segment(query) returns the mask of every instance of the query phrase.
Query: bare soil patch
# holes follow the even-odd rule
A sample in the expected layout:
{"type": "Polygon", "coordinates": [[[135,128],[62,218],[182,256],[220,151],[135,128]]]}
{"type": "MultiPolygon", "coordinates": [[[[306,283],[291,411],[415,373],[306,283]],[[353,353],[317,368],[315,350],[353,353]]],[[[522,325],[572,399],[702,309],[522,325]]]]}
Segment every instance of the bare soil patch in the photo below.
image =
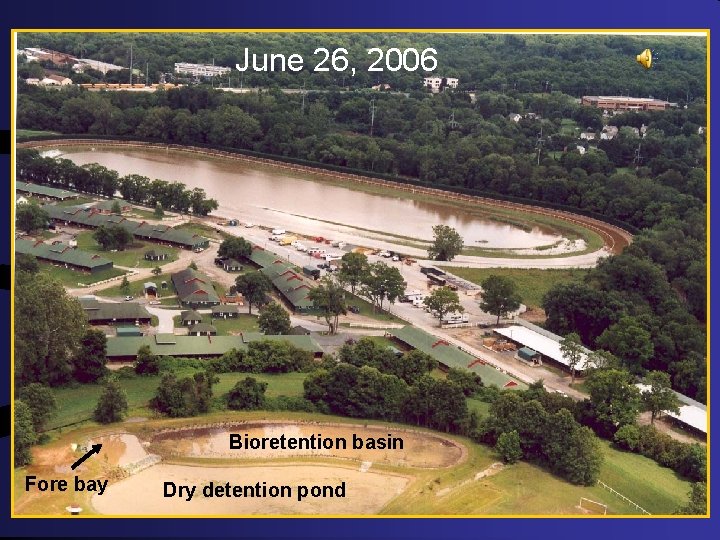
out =
{"type": "Polygon", "coordinates": [[[96,511],[103,514],[124,515],[233,515],[268,514],[374,514],[405,489],[409,482],[408,478],[398,475],[367,472],[336,466],[312,465],[295,463],[278,466],[222,467],[201,467],[163,464],[157,465],[109,486],[105,494],[91,498],[96,511]],[[286,498],[255,497],[251,498],[235,497],[205,498],[200,491],[211,481],[216,484],[239,486],[266,482],[267,486],[292,486],[292,497],[286,498]],[[297,496],[297,486],[331,485],[335,486],[345,481],[346,486],[345,497],[308,497],[299,502],[297,496]],[[176,497],[166,498],[163,491],[164,482],[193,486],[198,486],[192,500],[176,497]]]}

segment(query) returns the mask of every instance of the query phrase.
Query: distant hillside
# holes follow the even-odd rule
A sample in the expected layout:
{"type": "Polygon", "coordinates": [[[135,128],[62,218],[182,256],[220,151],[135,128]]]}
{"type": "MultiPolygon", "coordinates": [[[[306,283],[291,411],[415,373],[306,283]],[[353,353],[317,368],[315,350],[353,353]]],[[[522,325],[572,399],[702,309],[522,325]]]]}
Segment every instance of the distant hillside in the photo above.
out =
{"type": "MultiPolygon", "coordinates": [[[[242,60],[245,47],[256,53],[296,53],[304,56],[306,69],[301,73],[244,73],[244,86],[265,86],[276,84],[285,87],[301,87],[304,81],[309,89],[335,86],[368,87],[379,82],[388,83],[395,89],[407,91],[421,88],[421,71],[377,72],[368,73],[367,69],[377,56],[367,54],[366,49],[377,46],[386,50],[391,47],[424,49],[433,46],[438,52],[437,75],[460,77],[461,89],[530,92],[539,92],[550,89],[575,96],[586,94],[629,94],[642,97],[650,95],[673,101],[705,97],[706,73],[706,42],[704,37],[658,36],[442,34],[272,33],[195,34],[187,33],[23,33],[18,35],[18,47],[44,47],[129,67],[130,45],[133,45],[133,64],[143,70],[147,62],[153,80],[162,72],[172,72],[174,62],[212,63],[232,67],[242,60]],[[327,72],[310,72],[323,56],[312,54],[317,47],[349,49],[350,66],[356,68],[356,75],[327,72]],[[660,60],[648,72],[634,62],[635,55],[646,48],[653,48],[660,60]]],[[[231,84],[240,85],[240,73],[233,70],[231,84]]]]}

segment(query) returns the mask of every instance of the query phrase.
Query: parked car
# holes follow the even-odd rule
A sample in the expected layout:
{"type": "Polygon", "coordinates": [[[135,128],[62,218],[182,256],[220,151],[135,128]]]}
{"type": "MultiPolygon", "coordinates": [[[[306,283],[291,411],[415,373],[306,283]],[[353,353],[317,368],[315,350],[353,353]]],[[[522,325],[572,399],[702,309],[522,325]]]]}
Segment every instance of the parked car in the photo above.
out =
{"type": "Polygon", "coordinates": [[[395,255],[393,256],[392,257],[392,261],[396,261],[394,262],[400,261],[400,260],[399,256],[395,255]]]}
{"type": "Polygon", "coordinates": [[[161,303],[162,302],[158,300],[154,300],[149,302],[149,305],[160,305],[161,303]]]}
{"type": "Polygon", "coordinates": [[[379,254],[379,256],[386,258],[390,258],[392,256],[390,252],[386,251],[381,251],[379,254]]]}
{"type": "Polygon", "coordinates": [[[347,310],[355,314],[358,314],[360,311],[359,307],[350,305],[352,306],[347,306],[347,310]]]}
{"type": "Polygon", "coordinates": [[[126,301],[130,301],[134,299],[134,297],[130,295],[128,295],[124,297],[125,302],[126,301]]]}

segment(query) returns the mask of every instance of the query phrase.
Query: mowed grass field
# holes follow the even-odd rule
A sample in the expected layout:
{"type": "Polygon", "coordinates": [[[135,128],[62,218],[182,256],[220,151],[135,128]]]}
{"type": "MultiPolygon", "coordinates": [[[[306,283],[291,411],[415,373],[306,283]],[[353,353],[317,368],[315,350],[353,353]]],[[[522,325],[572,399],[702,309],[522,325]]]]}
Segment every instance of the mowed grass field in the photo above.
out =
{"type": "Polygon", "coordinates": [[[60,267],[47,263],[39,262],[40,266],[42,272],[51,276],[59,281],[63,285],[67,287],[78,287],[80,284],[87,285],[93,284],[104,280],[123,275],[126,271],[116,268],[105,270],[92,274],[82,272],[68,268],[60,267]]]}
{"type": "MultiPolygon", "coordinates": [[[[75,387],[52,389],[57,403],[57,414],[47,423],[47,429],[53,429],[90,420],[99,397],[103,389],[102,385],[89,384],[75,387]]],[[[215,398],[224,396],[238,381],[248,376],[253,377],[259,381],[268,383],[265,397],[290,396],[303,396],[303,381],[307,377],[307,373],[265,374],[237,373],[224,373],[218,375],[220,381],[212,387],[215,398]]],[[[145,376],[128,379],[123,379],[119,381],[127,395],[130,416],[146,408],[149,401],[155,394],[162,377],[158,376],[145,376]]],[[[193,370],[180,370],[175,373],[180,377],[192,375],[193,370]]]]}
{"type": "Polygon", "coordinates": [[[115,265],[133,268],[139,267],[144,268],[148,267],[153,268],[157,266],[161,267],[164,265],[177,260],[180,249],[168,246],[159,246],[154,243],[141,241],[134,239],[132,243],[127,246],[125,250],[115,252],[103,250],[93,238],[93,232],[89,231],[85,231],[77,235],[78,248],[106,258],[112,260],[115,265]],[[143,259],[145,252],[151,249],[161,252],[167,253],[169,257],[162,261],[151,261],[143,259]]]}
{"type": "MultiPolygon", "coordinates": [[[[469,450],[468,461],[447,471],[437,470],[417,471],[415,480],[407,489],[382,510],[382,514],[499,515],[551,515],[584,514],[579,507],[581,497],[607,505],[609,514],[638,515],[640,511],[599,485],[590,487],[573,485],[534,464],[522,462],[506,466],[498,472],[477,480],[475,475],[501,460],[491,448],[464,440],[469,450]]],[[[607,443],[603,443],[605,459],[600,475],[601,480],[653,514],[671,514],[680,506],[686,503],[691,484],[677,477],[673,471],[661,467],[648,458],[615,450],[607,443]]]]}
{"type": "Polygon", "coordinates": [[[472,282],[478,284],[491,275],[497,275],[507,277],[516,282],[523,303],[530,307],[541,307],[543,296],[554,286],[562,283],[581,282],[587,273],[586,269],[530,269],[508,268],[478,268],[444,267],[440,266],[440,268],[472,282]]]}

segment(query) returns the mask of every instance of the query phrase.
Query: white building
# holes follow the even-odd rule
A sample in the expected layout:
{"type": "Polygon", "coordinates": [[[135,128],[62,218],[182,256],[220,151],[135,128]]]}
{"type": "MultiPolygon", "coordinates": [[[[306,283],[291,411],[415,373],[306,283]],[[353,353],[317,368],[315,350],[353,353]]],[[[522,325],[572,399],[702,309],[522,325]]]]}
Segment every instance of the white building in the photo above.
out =
{"type": "MultiPolygon", "coordinates": [[[[680,402],[679,413],[675,413],[670,411],[663,411],[663,414],[673,418],[677,422],[685,426],[706,434],[708,425],[706,406],[688,397],[677,392],[673,391],[680,402]]],[[[643,393],[650,391],[651,387],[648,385],[639,383],[635,386],[643,393]]]]}
{"type": "Polygon", "coordinates": [[[522,115],[517,113],[512,113],[508,115],[508,118],[512,121],[517,123],[522,119],[522,115]]]}
{"type": "Polygon", "coordinates": [[[611,140],[617,135],[619,130],[617,126],[608,125],[603,128],[600,137],[603,140],[611,140]]]}
{"type": "Polygon", "coordinates": [[[19,196],[16,200],[16,205],[23,205],[28,203],[28,199],[23,196],[19,196]]]}
{"type": "Polygon", "coordinates": [[[586,152],[586,148],[580,145],[577,145],[576,148],[581,155],[584,155],[586,152]]]}
{"type": "Polygon", "coordinates": [[[29,78],[25,80],[25,83],[28,85],[34,85],[36,86],[40,84],[40,79],[36,78],[29,78]]]}
{"type": "Polygon", "coordinates": [[[596,134],[592,132],[584,132],[580,134],[580,139],[587,140],[593,140],[596,138],[596,134]]]}
{"type": "Polygon", "coordinates": [[[453,89],[457,88],[459,83],[459,79],[455,78],[431,77],[425,77],[423,83],[425,87],[429,89],[433,93],[438,93],[448,87],[453,89]]]}
{"type": "Polygon", "coordinates": [[[220,66],[202,64],[182,63],[174,63],[174,70],[176,74],[190,75],[194,77],[211,77],[224,75],[230,72],[231,68],[220,66]]]}
{"type": "Polygon", "coordinates": [[[66,86],[72,84],[72,80],[66,77],[58,75],[48,75],[39,82],[40,85],[45,86],[66,86]]]}

